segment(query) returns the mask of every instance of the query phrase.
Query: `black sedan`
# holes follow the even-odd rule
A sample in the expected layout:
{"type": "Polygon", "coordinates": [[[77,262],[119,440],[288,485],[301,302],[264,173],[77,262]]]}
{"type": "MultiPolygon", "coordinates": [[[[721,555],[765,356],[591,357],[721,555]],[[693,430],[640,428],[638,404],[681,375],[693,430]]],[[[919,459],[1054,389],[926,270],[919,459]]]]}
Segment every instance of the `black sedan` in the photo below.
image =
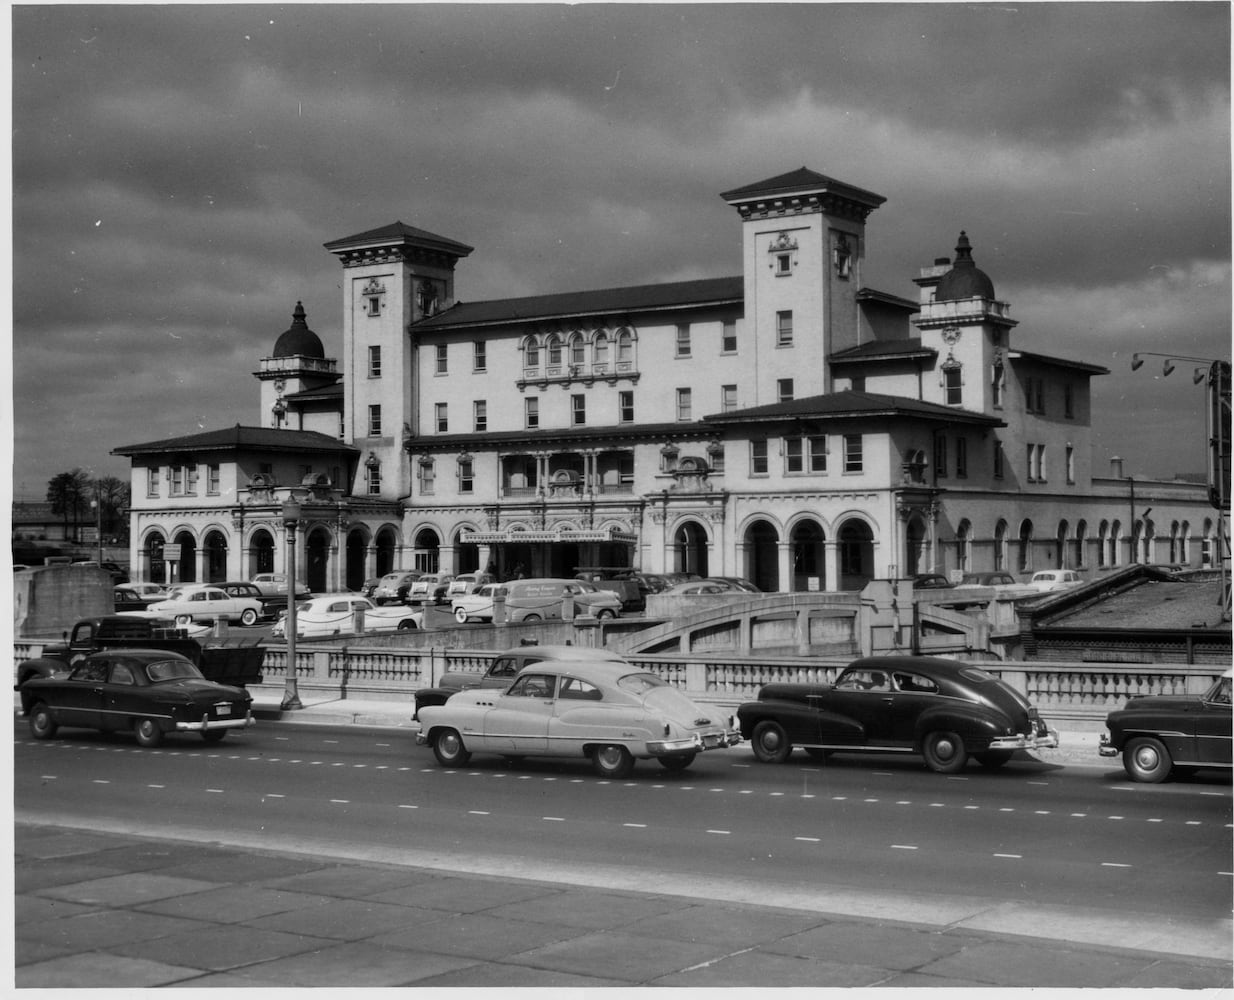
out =
{"type": "Polygon", "coordinates": [[[1135,781],[1154,783],[1165,781],[1176,768],[1204,767],[1230,769],[1232,765],[1231,704],[1231,672],[1226,672],[1201,696],[1149,696],[1130,699],[1123,709],[1108,714],[1106,723],[1108,732],[1101,737],[1099,755],[1109,757],[1122,755],[1124,770],[1135,781]]]}
{"type": "Polygon", "coordinates": [[[742,704],[737,711],[741,730],[761,762],[782,763],[797,745],[817,760],[839,751],[921,754],[931,771],[953,773],[962,770],[970,755],[986,767],[1000,767],[1016,750],[1058,747],[1058,734],[1048,728],[1025,698],[1002,680],[978,666],[945,658],[900,656],[860,658],[844,669],[833,686],[821,684],[771,683],[760,689],[757,701],[742,704]]]}
{"type": "Polygon", "coordinates": [[[141,747],[157,747],[168,732],[198,732],[209,743],[220,741],[228,731],[253,725],[251,696],[243,689],[208,681],[191,661],[172,651],[145,649],[117,649],[97,652],[85,657],[65,676],[37,677],[20,686],[22,714],[28,717],[31,734],[37,739],[53,738],[60,726],[116,731],[132,731],[141,747]]]}

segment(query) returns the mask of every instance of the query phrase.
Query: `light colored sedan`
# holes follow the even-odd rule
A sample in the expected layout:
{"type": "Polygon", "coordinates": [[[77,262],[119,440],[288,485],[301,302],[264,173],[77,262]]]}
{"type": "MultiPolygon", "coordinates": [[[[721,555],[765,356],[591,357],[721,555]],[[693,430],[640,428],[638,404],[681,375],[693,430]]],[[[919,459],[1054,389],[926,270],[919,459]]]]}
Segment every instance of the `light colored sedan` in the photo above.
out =
{"type": "Polygon", "coordinates": [[[1039,571],[1033,574],[1028,585],[1035,590],[1042,592],[1048,592],[1066,590],[1078,586],[1084,582],[1080,574],[1072,570],[1062,570],[1057,569],[1039,571]]]}
{"type": "Polygon", "coordinates": [[[506,588],[504,584],[488,583],[469,593],[453,595],[451,599],[452,610],[456,620],[461,624],[473,620],[492,621],[493,617],[494,602],[496,598],[505,598],[506,588]]]}
{"type": "Polygon", "coordinates": [[[742,741],[732,719],[715,708],[704,708],[654,674],[627,663],[591,661],[545,661],[523,668],[505,691],[479,688],[457,692],[441,705],[424,707],[417,713],[421,726],[416,742],[431,746],[439,763],[447,767],[463,767],[474,753],[494,753],[510,758],[550,756],[590,759],[597,774],[610,780],[629,776],[637,759],[657,759],[666,770],[679,771],[689,766],[700,752],[734,745],[742,741]]]}
{"type": "Polygon", "coordinates": [[[186,585],[172,590],[166,598],[149,605],[149,611],[157,615],[172,617],[178,622],[199,621],[221,618],[247,625],[256,624],[264,610],[261,601],[252,597],[232,596],[217,586],[204,585],[186,585]]]}
{"type": "MultiPolygon", "coordinates": [[[[370,632],[418,629],[423,626],[423,612],[412,610],[405,606],[378,606],[371,601],[354,593],[322,594],[296,604],[296,638],[325,637],[356,632],[356,611],[364,611],[363,631],[370,632]]],[[[286,638],[286,613],[272,626],[271,633],[274,638],[286,638]]]]}

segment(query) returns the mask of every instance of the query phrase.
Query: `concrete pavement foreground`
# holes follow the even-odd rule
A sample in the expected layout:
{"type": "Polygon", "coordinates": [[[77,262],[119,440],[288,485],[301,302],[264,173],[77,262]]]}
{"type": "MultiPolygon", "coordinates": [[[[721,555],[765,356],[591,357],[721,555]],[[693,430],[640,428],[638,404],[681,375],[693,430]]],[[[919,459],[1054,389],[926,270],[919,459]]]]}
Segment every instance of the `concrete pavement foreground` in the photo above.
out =
{"type": "MultiPolygon", "coordinates": [[[[18,988],[199,986],[724,987],[1114,987],[1231,988],[1230,921],[1200,922],[1118,915],[1072,907],[1038,907],[965,897],[862,894],[831,886],[772,895],[755,882],[644,874],[614,865],[567,871],[503,858],[435,855],[410,848],[384,853],[305,839],[292,846],[249,841],[217,829],[193,835],[149,816],[109,829],[81,829],[73,819],[24,810],[15,826],[15,984],[18,988]]],[[[255,689],[257,717],[310,725],[367,725],[415,731],[410,702],[305,698],[305,709],[284,713],[278,706],[283,689],[255,689]]],[[[1055,763],[1110,767],[1095,754],[1095,732],[1066,737],[1055,763]]]]}

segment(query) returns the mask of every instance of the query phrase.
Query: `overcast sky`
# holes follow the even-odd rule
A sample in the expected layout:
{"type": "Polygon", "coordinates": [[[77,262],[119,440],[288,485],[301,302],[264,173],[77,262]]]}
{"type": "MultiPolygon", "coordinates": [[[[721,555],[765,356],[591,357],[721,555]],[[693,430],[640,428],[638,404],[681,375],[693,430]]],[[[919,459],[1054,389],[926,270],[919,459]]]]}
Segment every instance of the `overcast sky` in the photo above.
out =
{"type": "Polygon", "coordinates": [[[914,277],[967,231],[977,260],[1018,322],[1012,342],[1023,349],[1106,365],[1113,374],[1094,379],[1094,470],[1105,473],[1110,455],[1124,456],[1129,474],[1165,476],[1204,469],[1203,391],[1192,384],[1190,363],[1163,380],[1159,358],[1131,373],[1134,350],[1229,358],[1231,313],[1230,5],[1166,3],[561,6],[15,6],[12,33],[14,495],[41,498],[52,475],[72,468],[128,478],[128,461],[110,455],[111,448],[235,424],[264,425],[255,372],[301,300],[330,357],[341,355],[341,268],[322,243],[400,220],[476,247],[457,269],[456,295],[467,300],[740,274],[740,222],[718,193],[804,166],[887,197],[869,219],[865,285],[915,299],[914,277]]]}

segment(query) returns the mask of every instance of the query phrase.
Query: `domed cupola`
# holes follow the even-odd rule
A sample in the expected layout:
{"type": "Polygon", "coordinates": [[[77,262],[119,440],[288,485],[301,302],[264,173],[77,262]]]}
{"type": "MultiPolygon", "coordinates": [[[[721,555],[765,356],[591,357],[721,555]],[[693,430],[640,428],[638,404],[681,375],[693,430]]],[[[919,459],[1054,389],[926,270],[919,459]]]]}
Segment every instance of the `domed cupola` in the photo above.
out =
{"type": "Polygon", "coordinates": [[[994,301],[995,293],[991,279],[973,263],[970,243],[964,231],[962,231],[955,249],[956,255],[954,266],[939,279],[934,296],[935,301],[963,300],[977,297],[994,301]]]}
{"type": "Polygon", "coordinates": [[[324,349],[320,338],[307,327],[306,314],[301,302],[298,301],[293,314],[293,322],[290,328],[280,335],[275,344],[272,357],[277,358],[286,358],[299,356],[308,358],[325,359],[324,349]]]}

